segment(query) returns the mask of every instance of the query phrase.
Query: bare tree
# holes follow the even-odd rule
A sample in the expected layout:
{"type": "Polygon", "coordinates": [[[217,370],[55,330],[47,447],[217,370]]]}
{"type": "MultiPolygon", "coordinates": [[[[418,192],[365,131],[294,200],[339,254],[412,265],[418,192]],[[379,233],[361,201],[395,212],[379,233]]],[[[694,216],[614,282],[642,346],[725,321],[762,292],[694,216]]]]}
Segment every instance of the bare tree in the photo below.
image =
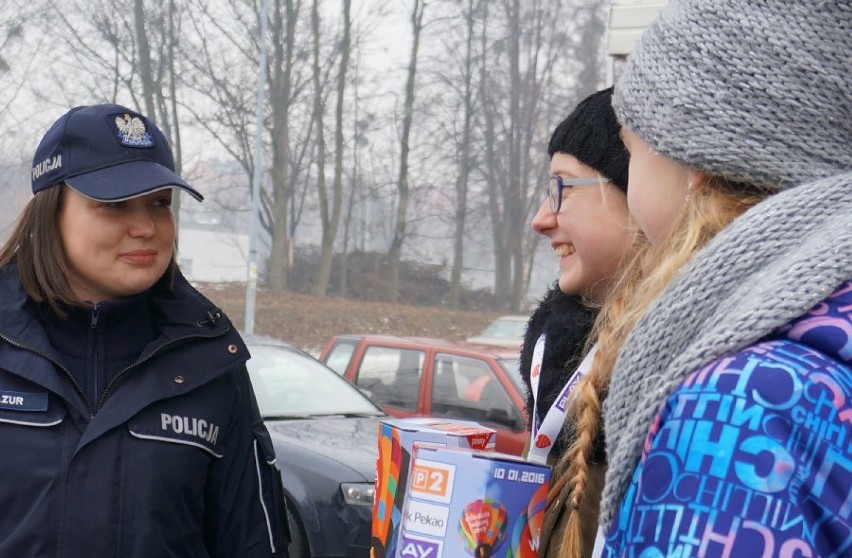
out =
{"type": "Polygon", "coordinates": [[[354,84],[354,91],[352,112],[356,125],[353,129],[353,136],[352,148],[350,152],[351,173],[348,182],[350,186],[346,192],[346,203],[344,203],[343,226],[340,256],[338,293],[345,297],[348,290],[349,275],[348,264],[353,216],[355,206],[358,193],[357,186],[360,181],[358,159],[359,155],[358,148],[358,134],[357,127],[359,106],[358,101],[358,74],[359,66],[357,56],[353,64],[354,84]]]}
{"type": "Polygon", "coordinates": [[[351,76],[352,100],[351,115],[353,120],[350,155],[350,170],[348,174],[347,186],[343,191],[346,197],[345,210],[343,217],[343,232],[341,242],[340,264],[338,268],[339,278],[339,294],[345,297],[348,293],[349,269],[349,259],[350,248],[353,243],[357,249],[363,250],[362,242],[364,233],[365,223],[360,222],[358,227],[352,227],[357,207],[363,217],[365,200],[362,193],[362,147],[370,144],[366,137],[369,126],[369,117],[361,114],[360,97],[361,93],[360,72],[360,51],[359,46],[361,39],[360,33],[355,31],[350,56],[352,68],[351,76]],[[352,238],[353,228],[357,228],[360,238],[352,238]]]}
{"type": "Polygon", "coordinates": [[[476,12],[482,0],[468,0],[462,14],[465,22],[465,44],[462,71],[462,100],[463,108],[461,137],[457,146],[458,156],[458,174],[455,184],[456,193],[455,206],[453,260],[452,264],[448,304],[451,309],[458,309],[460,302],[461,282],[464,259],[464,238],[467,213],[467,196],[471,167],[472,148],[471,143],[474,109],[473,78],[476,69],[474,63],[475,28],[476,12]]]}
{"type": "MultiPolygon", "coordinates": [[[[351,0],[343,0],[343,35],[340,41],[340,61],[338,67],[336,89],[337,95],[335,113],[335,140],[334,177],[332,187],[330,205],[324,170],[324,155],[325,143],[321,125],[318,125],[319,175],[318,183],[319,205],[322,233],[319,263],[315,279],[314,293],[321,296],[326,294],[329,283],[335,243],[341,215],[344,144],[344,110],[346,87],[351,45],[351,0]]],[[[318,1],[314,0],[314,39],[315,53],[314,64],[315,86],[315,117],[318,122],[322,121],[321,91],[319,87],[320,62],[318,1]]]]}
{"type": "MultiPolygon", "coordinates": [[[[0,77],[11,70],[10,60],[14,60],[14,56],[17,52],[10,56],[11,51],[19,45],[24,35],[24,26],[29,14],[21,11],[22,6],[4,6],[0,12],[0,77]]],[[[10,93],[9,98],[6,98],[7,93],[5,85],[0,91],[3,94],[1,106],[7,106],[13,99],[18,90],[16,86],[10,93]]]]}
{"type": "Polygon", "coordinates": [[[292,0],[275,1],[273,26],[272,89],[271,98],[273,147],[271,168],[273,209],[271,216],[271,251],[268,263],[268,285],[274,293],[286,289],[288,272],[293,262],[293,236],[289,217],[294,190],[293,183],[294,176],[291,149],[291,106],[294,100],[293,74],[296,25],[300,6],[292,0]]]}
{"type": "MultiPolygon", "coordinates": [[[[311,141],[315,120],[308,88],[311,84],[310,66],[299,62],[310,58],[310,45],[297,39],[304,5],[298,0],[272,0],[270,10],[268,76],[269,91],[266,116],[263,123],[267,131],[269,168],[268,179],[261,190],[260,223],[269,240],[266,281],[270,291],[279,292],[287,288],[288,275],[293,264],[293,239],[306,195],[308,170],[317,151],[315,143],[311,141]]],[[[208,114],[189,107],[196,119],[239,163],[250,177],[253,173],[254,101],[256,77],[253,71],[257,66],[260,48],[258,11],[255,0],[227,0],[227,18],[204,4],[197,5],[193,22],[195,43],[183,54],[192,71],[185,76],[185,85],[214,104],[215,110],[208,114]]]]}
{"type": "Polygon", "coordinates": [[[409,197],[409,178],[408,173],[411,129],[413,120],[413,111],[417,70],[418,53],[425,9],[425,0],[414,0],[413,9],[411,13],[412,37],[412,48],[408,68],[405,90],[402,127],[400,138],[400,152],[399,171],[397,181],[397,205],[394,232],[388,254],[389,274],[388,298],[392,301],[397,301],[399,294],[400,265],[402,245],[406,237],[407,215],[407,209],[409,197]]]}
{"type": "MultiPolygon", "coordinates": [[[[603,31],[602,0],[434,0],[428,3],[428,24],[424,27],[427,0],[406,2],[412,37],[402,87],[369,76],[377,65],[364,65],[362,76],[353,78],[350,59],[360,50],[371,52],[369,29],[363,46],[350,35],[364,32],[365,20],[389,8],[383,4],[355,5],[349,0],[270,0],[266,113],[263,119],[263,178],[259,201],[262,228],[261,253],[269,253],[264,278],[271,291],[285,290],[293,277],[295,246],[319,245],[319,262],[312,287],[316,294],[326,294],[333,277],[332,258],[350,249],[350,231],[369,230],[375,246],[386,241],[390,299],[400,298],[400,259],[416,248],[416,255],[446,269],[450,283],[448,305],[459,307],[463,283],[472,267],[495,267],[494,290],[510,307],[520,308],[529,282],[536,242],[528,227],[531,211],[539,202],[545,138],[580,95],[600,86],[600,39],[603,31]],[[387,106],[400,88],[397,114],[387,106]],[[368,117],[360,118],[353,106],[360,101],[368,117]],[[361,91],[352,92],[357,79],[365,79],[361,91]]],[[[76,80],[46,80],[26,93],[54,105],[80,97],[131,103],[153,116],[172,142],[179,166],[190,166],[184,152],[205,154],[193,172],[211,168],[207,150],[223,152],[250,177],[254,174],[256,73],[260,53],[258,0],[29,0],[51,6],[58,32],[51,34],[58,47],[49,60],[53,76],[84,67],[87,73],[76,80]]],[[[0,10],[0,55],[7,64],[23,64],[14,54],[16,27],[2,27],[9,2],[24,8],[23,0],[8,0],[0,10]]],[[[249,187],[239,197],[230,197],[227,208],[247,212],[249,187]]],[[[0,106],[14,91],[0,81],[0,106]]],[[[28,46],[34,46],[37,38],[28,35],[28,46]]]]}
{"type": "Polygon", "coordinates": [[[579,31],[576,41],[577,81],[577,100],[581,99],[598,90],[604,84],[605,52],[603,48],[606,29],[605,15],[607,3],[601,0],[589,0],[584,4],[578,4],[575,9],[577,23],[579,31]]]}
{"type": "Polygon", "coordinates": [[[546,139],[558,121],[565,116],[565,110],[576,102],[578,89],[597,88],[598,84],[579,84],[576,77],[584,67],[598,63],[597,55],[586,61],[587,53],[579,49],[579,41],[593,42],[592,51],[599,52],[602,34],[579,37],[579,28],[590,19],[580,16],[589,9],[589,0],[577,0],[581,5],[560,1],[533,0],[523,3],[518,0],[504,0],[482,16],[489,31],[480,35],[486,57],[480,62],[480,92],[485,150],[481,172],[487,184],[487,208],[490,218],[495,267],[495,293],[514,311],[523,307],[537,240],[528,225],[534,209],[540,203],[545,161],[544,149],[546,139]]]}
{"type": "MultiPolygon", "coordinates": [[[[21,127],[32,127],[29,110],[23,111],[11,108],[31,84],[32,78],[42,76],[38,60],[39,54],[51,45],[51,36],[43,31],[42,25],[49,8],[47,0],[4,0],[0,5],[0,113],[3,117],[4,140],[12,139],[21,127]]],[[[10,148],[3,146],[2,151],[6,157],[10,157],[10,148]]],[[[32,111],[37,112],[45,107],[33,107],[32,111]]],[[[13,141],[11,147],[20,142],[19,138],[13,141]]]]}
{"type": "MultiPolygon", "coordinates": [[[[325,99],[320,59],[322,55],[320,46],[321,40],[319,8],[319,0],[313,0],[312,4],[311,19],[313,52],[312,63],[312,81],[314,85],[313,98],[313,118],[317,124],[315,137],[316,139],[317,189],[319,197],[319,207],[322,226],[321,262],[326,252],[331,253],[334,237],[328,238],[331,227],[328,204],[328,197],[325,172],[326,158],[325,125],[324,127],[325,99]]],[[[315,282],[315,287],[317,294],[324,294],[327,287],[327,277],[324,285],[315,282]]],[[[321,271],[317,275],[317,281],[322,280],[321,271]]]]}
{"type": "MultiPolygon", "coordinates": [[[[544,85],[542,103],[545,107],[544,114],[553,114],[549,132],[562,120],[579,101],[602,87],[604,83],[605,55],[605,37],[606,29],[605,16],[608,2],[601,0],[576,0],[566,6],[567,13],[571,14],[570,18],[576,31],[570,34],[556,33],[557,41],[574,54],[568,58],[571,64],[563,65],[562,72],[551,75],[544,85]],[[565,75],[572,77],[576,85],[570,89],[568,97],[548,95],[549,84],[558,84],[563,80],[565,75]]],[[[532,274],[538,246],[542,238],[539,234],[526,235],[524,252],[527,256],[524,290],[528,288],[532,274]]],[[[533,197],[529,212],[534,212],[541,199],[533,197]]]]}
{"type": "MultiPolygon", "coordinates": [[[[169,139],[175,156],[175,167],[178,174],[182,173],[182,146],[180,140],[180,128],[178,122],[178,109],[175,55],[177,42],[180,35],[180,14],[173,0],[169,0],[161,6],[162,11],[151,17],[152,13],[146,10],[142,0],[134,0],[133,19],[140,79],[146,114],[152,116],[169,139]],[[160,43],[156,57],[159,68],[155,69],[149,37],[152,28],[160,43]]],[[[180,196],[175,196],[173,203],[174,218],[179,220],[180,210],[180,196]]]]}

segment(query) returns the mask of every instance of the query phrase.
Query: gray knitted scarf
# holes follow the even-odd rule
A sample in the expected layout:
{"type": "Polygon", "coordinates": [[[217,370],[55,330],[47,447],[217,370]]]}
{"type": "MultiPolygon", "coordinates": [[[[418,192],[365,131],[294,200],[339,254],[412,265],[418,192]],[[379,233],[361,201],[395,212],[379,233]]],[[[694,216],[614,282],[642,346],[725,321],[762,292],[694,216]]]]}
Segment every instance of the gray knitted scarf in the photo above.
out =
{"type": "Polygon", "coordinates": [[[601,506],[600,525],[609,529],[641,456],[645,437],[662,401],[692,372],[718,358],[751,345],[774,330],[801,315],[834,291],[841,283],[852,278],[852,171],[786,190],[758,204],[711,240],[676,277],[640,320],[626,342],[614,369],[610,390],[604,406],[604,425],[609,463],[601,506]]]}

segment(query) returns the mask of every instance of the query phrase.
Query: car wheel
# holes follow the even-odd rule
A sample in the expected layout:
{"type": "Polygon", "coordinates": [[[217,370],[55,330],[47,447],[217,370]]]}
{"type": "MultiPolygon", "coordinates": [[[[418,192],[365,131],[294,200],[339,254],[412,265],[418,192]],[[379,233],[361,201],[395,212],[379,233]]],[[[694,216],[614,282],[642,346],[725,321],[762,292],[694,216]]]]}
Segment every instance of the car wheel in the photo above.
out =
{"type": "Polygon", "coordinates": [[[287,515],[291,539],[289,547],[289,558],[311,558],[310,552],[304,528],[298,516],[294,510],[293,504],[288,501],[287,508],[287,515]]]}

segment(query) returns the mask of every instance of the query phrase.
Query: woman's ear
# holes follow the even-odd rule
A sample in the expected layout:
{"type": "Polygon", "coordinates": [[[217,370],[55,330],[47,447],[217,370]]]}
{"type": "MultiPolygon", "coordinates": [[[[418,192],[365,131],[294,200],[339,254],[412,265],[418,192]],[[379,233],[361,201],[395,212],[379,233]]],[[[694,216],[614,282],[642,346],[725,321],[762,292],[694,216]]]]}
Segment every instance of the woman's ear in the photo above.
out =
{"type": "Polygon", "coordinates": [[[706,172],[693,169],[688,169],[687,175],[688,177],[688,182],[691,190],[696,190],[700,189],[704,187],[708,180],[708,175],[706,172]]]}

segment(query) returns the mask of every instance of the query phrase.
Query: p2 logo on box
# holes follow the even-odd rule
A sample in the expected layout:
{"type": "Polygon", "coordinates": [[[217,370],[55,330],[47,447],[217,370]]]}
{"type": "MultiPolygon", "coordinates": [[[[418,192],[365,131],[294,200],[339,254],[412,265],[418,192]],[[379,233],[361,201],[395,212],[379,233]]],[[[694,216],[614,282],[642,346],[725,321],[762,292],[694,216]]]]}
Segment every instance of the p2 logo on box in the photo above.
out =
{"type": "Polygon", "coordinates": [[[421,460],[415,460],[411,473],[409,485],[411,495],[421,499],[445,503],[449,503],[452,495],[455,472],[455,466],[447,464],[421,460]]]}

